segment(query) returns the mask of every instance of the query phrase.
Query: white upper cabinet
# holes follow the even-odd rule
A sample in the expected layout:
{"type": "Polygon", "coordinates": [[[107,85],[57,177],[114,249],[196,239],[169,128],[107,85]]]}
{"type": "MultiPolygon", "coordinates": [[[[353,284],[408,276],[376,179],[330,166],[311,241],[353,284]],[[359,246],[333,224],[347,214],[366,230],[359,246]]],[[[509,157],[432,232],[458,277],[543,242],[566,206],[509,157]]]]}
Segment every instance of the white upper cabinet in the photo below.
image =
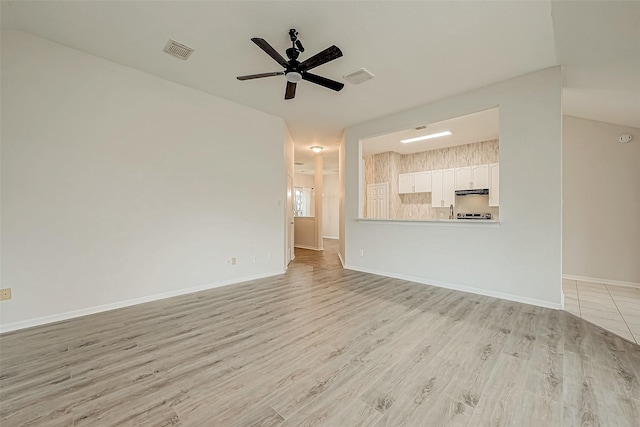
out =
{"type": "Polygon", "coordinates": [[[420,193],[432,191],[431,177],[432,173],[431,171],[422,172],[402,174],[400,174],[398,182],[399,194],[420,193]]]}
{"type": "Polygon", "coordinates": [[[455,173],[454,169],[443,169],[443,196],[444,206],[447,207],[451,205],[455,206],[455,173]]]}
{"type": "Polygon", "coordinates": [[[471,167],[461,167],[455,169],[455,190],[466,190],[471,188],[471,167]]]}
{"type": "Polygon", "coordinates": [[[472,189],[489,189],[489,165],[485,164],[483,165],[471,166],[471,175],[472,189]]]}
{"type": "Polygon", "coordinates": [[[490,189],[490,206],[498,206],[498,163],[481,165],[402,174],[398,175],[398,184],[399,194],[406,194],[432,192],[432,207],[448,207],[455,204],[455,190],[490,189]]]}
{"type": "Polygon", "coordinates": [[[400,174],[398,182],[399,194],[405,194],[414,192],[415,178],[415,174],[411,173],[406,174],[400,174]]]}
{"type": "Polygon", "coordinates": [[[489,164],[489,206],[498,207],[499,205],[499,163],[489,164]]]}
{"type": "Polygon", "coordinates": [[[484,189],[489,188],[489,176],[488,165],[481,165],[457,168],[455,170],[455,190],[484,189]]]}
{"type": "Polygon", "coordinates": [[[419,172],[415,173],[414,186],[414,192],[418,193],[427,192],[432,192],[432,171],[427,171],[425,172],[419,172]]]}
{"type": "Polygon", "coordinates": [[[455,173],[454,169],[446,169],[442,170],[438,170],[432,171],[432,207],[448,207],[451,205],[455,205],[455,173]]]}

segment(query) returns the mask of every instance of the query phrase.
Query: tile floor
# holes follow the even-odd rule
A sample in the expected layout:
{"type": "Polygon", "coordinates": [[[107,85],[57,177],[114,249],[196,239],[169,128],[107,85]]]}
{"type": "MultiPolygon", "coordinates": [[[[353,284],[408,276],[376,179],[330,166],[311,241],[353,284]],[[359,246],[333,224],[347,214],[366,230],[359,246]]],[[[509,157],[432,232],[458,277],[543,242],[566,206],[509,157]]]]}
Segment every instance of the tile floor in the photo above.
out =
{"type": "Polygon", "coordinates": [[[592,323],[602,327],[632,342],[640,344],[640,288],[608,285],[563,279],[563,289],[565,296],[565,310],[582,318],[592,323]]]}

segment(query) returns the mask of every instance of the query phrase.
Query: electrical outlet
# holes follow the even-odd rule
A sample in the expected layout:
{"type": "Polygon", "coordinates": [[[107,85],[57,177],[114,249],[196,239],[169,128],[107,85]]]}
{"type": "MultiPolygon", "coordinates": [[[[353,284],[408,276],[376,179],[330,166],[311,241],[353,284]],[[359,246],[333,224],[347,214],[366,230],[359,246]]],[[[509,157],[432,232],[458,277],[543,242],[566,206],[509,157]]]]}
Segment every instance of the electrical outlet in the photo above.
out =
{"type": "Polygon", "coordinates": [[[365,250],[361,249],[359,251],[359,256],[362,256],[360,257],[364,256],[364,251],[365,250]]]}
{"type": "Polygon", "coordinates": [[[0,289],[0,301],[3,301],[12,299],[12,295],[11,288],[6,288],[4,289],[0,289]]]}
{"type": "Polygon", "coordinates": [[[253,257],[253,262],[256,262],[257,261],[257,257],[255,254],[253,257]]]}

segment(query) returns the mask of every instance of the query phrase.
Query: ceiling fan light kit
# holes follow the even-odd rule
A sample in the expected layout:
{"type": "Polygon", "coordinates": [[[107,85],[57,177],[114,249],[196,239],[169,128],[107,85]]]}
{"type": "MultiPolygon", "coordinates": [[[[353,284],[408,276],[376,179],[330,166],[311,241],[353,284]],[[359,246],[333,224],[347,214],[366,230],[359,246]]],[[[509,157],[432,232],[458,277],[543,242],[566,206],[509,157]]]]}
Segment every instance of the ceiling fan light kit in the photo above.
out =
{"type": "Polygon", "coordinates": [[[286,53],[288,60],[286,60],[267,42],[263,39],[259,38],[251,38],[253,42],[283,67],[285,71],[238,76],[237,79],[242,81],[245,80],[284,75],[287,82],[285,93],[285,99],[293,99],[295,95],[297,83],[303,80],[331,89],[335,91],[340,91],[345,84],[308,72],[312,69],[338,58],[342,56],[342,52],[338,47],[334,45],[314,55],[302,62],[297,61],[300,53],[304,52],[304,48],[301,42],[297,37],[298,33],[295,29],[289,29],[289,35],[292,43],[292,47],[287,49],[286,53]]]}
{"type": "Polygon", "coordinates": [[[293,71],[286,73],[285,77],[288,82],[292,83],[296,83],[302,80],[302,74],[299,73],[294,71],[293,71]]]}

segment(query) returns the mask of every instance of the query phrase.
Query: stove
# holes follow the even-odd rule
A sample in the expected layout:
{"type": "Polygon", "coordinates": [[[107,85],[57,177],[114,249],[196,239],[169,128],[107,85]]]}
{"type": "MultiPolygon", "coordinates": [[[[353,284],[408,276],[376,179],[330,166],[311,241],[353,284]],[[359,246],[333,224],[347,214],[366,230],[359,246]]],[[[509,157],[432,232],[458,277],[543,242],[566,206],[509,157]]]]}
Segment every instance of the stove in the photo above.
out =
{"type": "Polygon", "coordinates": [[[457,219],[465,219],[484,220],[490,220],[491,218],[491,213],[458,213],[457,215],[457,219]]]}

